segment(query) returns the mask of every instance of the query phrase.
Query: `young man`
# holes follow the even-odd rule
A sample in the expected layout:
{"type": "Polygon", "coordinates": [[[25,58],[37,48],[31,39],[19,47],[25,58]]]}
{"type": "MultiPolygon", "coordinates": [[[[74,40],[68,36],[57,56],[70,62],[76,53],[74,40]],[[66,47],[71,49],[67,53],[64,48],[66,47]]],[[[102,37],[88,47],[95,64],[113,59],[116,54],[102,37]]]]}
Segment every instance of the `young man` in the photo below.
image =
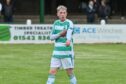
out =
{"type": "Polygon", "coordinates": [[[64,69],[65,69],[70,79],[70,84],[77,84],[77,81],[75,76],[73,72],[74,64],[74,58],[73,43],[72,35],[73,31],[73,25],[72,21],[66,18],[67,16],[67,8],[65,6],[61,5],[57,7],[57,15],[59,19],[60,20],[57,20],[54,22],[52,32],[50,38],[51,40],[55,40],[54,49],[52,56],[51,61],[50,69],[48,79],[46,84],[54,84],[55,79],[55,75],[56,75],[58,69],[62,67],[64,69]]]}

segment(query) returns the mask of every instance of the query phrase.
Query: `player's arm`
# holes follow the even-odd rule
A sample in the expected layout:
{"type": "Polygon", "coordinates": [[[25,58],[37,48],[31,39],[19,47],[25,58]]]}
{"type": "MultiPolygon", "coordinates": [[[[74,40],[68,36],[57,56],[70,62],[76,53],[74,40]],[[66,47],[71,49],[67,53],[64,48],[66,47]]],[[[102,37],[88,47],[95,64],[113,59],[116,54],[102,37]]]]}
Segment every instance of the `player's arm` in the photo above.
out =
{"type": "Polygon", "coordinates": [[[50,36],[50,40],[54,40],[60,37],[60,34],[51,34],[50,36]]]}
{"type": "Polygon", "coordinates": [[[63,30],[63,31],[57,34],[56,34],[52,32],[50,36],[50,39],[53,40],[60,38],[58,37],[62,37],[66,36],[67,30],[63,30]]]}
{"type": "Polygon", "coordinates": [[[72,34],[73,31],[70,29],[68,29],[67,32],[66,36],[67,40],[66,42],[66,46],[69,46],[71,42],[72,34]]]}
{"type": "Polygon", "coordinates": [[[69,46],[71,42],[73,29],[73,23],[71,21],[70,26],[67,31],[66,38],[67,38],[66,45],[67,46],[69,46]]]}

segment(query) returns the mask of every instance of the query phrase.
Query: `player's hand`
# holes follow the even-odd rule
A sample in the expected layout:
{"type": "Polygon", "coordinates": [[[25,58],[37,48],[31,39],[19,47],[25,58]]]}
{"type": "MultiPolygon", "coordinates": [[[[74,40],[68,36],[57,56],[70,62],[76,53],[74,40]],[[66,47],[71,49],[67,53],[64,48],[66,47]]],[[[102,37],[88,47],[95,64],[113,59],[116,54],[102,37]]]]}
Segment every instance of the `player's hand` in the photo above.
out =
{"type": "Polygon", "coordinates": [[[66,46],[70,46],[70,42],[71,44],[70,40],[67,40],[66,42],[66,46]]]}
{"type": "Polygon", "coordinates": [[[62,37],[66,36],[67,30],[63,30],[60,34],[61,38],[62,37]]]}

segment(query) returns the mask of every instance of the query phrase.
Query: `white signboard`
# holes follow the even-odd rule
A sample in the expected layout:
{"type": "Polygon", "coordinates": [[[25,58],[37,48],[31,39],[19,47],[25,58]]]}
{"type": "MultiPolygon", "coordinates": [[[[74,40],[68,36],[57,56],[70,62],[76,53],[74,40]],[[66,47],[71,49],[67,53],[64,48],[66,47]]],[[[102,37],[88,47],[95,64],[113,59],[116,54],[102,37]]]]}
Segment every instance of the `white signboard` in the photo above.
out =
{"type": "MultiPolygon", "coordinates": [[[[73,37],[74,39],[74,43],[126,43],[126,25],[75,25],[74,28],[74,33],[73,37]]],[[[40,43],[52,43],[52,41],[50,41],[50,34],[52,27],[52,25],[48,24],[43,25],[35,24],[33,25],[0,25],[0,43],[37,43],[35,44],[40,43]]]]}
{"type": "MultiPolygon", "coordinates": [[[[50,40],[50,34],[52,27],[51,25],[11,25],[7,26],[7,24],[4,28],[5,31],[7,31],[6,34],[7,32],[8,36],[2,38],[0,42],[5,43],[52,43],[50,40]],[[10,29],[9,30],[9,31],[6,30],[10,29]]],[[[3,34],[4,36],[4,33],[3,34]]]]}
{"type": "Polygon", "coordinates": [[[77,43],[126,43],[126,25],[75,25],[74,32],[75,33],[74,36],[74,41],[77,43]]]}

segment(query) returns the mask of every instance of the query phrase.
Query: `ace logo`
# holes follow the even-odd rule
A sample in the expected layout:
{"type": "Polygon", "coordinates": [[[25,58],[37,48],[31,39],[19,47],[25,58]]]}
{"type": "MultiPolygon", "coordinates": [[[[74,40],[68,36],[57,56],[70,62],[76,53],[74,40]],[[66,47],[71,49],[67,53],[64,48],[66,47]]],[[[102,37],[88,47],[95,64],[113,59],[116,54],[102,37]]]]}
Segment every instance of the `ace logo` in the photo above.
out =
{"type": "Polygon", "coordinates": [[[83,28],[83,31],[81,32],[88,33],[96,33],[96,28],[83,28]]]}
{"type": "Polygon", "coordinates": [[[80,27],[74,27],[74,34],[80,34],[80,27]]]}

